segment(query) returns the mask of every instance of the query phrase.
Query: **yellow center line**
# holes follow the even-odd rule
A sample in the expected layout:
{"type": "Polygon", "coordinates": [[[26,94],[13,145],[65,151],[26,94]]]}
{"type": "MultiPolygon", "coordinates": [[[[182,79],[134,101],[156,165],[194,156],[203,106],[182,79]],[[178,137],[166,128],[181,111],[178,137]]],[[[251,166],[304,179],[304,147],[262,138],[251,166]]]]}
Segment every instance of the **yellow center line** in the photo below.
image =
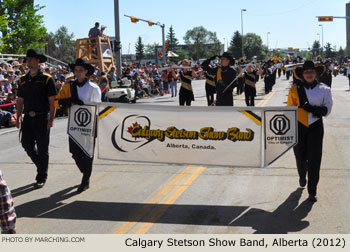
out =
{"type": "Polygon", "coordinates": [[[177,183],[183,179],[194,167],[193,165],[189,166],[185,169],[167,184],[161,189],[161,191],[149,201],[147,202],[145,206],[140,209],[129,221],[124,223],[119,229],[114,232],[116,234],[124,234],[128,232],[134,225],[144,217],[153,206],[153,204],[157,203],[164,197],[175,187],[177,183]]]}
{"type": "Polygon", "coordinates": [[[132,233],[137,234],[143,234],[147,232],[153,225],[166,211],[183,193],[202,173],[207,167],[203,166],[199,166],[196,170],[184,183],[184,184],[178,187],[174,193],[167,198],[163,203],[161,207],[151,215],[147,223],[145,223],[141,224],[139,228],[134,232],[132,233]]]}
{"type": "Polygon", "coordinates": [[[272,97],[275,93],[276,92],[270,92],[270,94],[268,94],[265,98],[267,99],[260,101],[257,105],[257,106],[261,106],[262,107],[266,105],[267,103],[272,97]]]}

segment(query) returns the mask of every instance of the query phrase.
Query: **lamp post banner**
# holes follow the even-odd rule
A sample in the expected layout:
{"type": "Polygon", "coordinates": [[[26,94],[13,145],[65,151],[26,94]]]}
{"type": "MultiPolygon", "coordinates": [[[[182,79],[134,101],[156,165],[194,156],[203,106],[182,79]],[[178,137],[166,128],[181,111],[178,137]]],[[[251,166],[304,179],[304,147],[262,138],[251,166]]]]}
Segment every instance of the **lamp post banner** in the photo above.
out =
{"type": "MultiPolygon", "coordinates": [[[[111,160],[141,162],[185,164],[211,165],[216,166],[259,167],[265,167],[265,145],[264,108],[230,107],[197,107],[149,106],[121,104],[101,103],[98,107],[98,158],[111,160]]],[[[284,110],[294,112],[297,108],[285,107],[278,107],[273,110],[281,114],[284,110]]],[[[296,117],[290,119],[295,130],[296,117]]],[[[277,155],[281,154],[278,149],[273,151],[278,151],[277,155]]]]}

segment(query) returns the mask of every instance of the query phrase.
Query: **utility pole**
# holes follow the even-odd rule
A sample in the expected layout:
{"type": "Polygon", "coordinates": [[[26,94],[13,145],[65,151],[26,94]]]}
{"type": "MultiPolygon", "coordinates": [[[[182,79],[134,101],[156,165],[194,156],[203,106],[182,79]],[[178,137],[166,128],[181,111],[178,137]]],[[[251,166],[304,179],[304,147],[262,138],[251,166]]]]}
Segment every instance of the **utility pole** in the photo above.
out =
{"type": "Polygon", "coordinates": [[[350,55],[350,17],[349,19],[350,15],[350,2],[346,4],[346,54],[347,56],[350,55]]]}
{"type": "Polygon", "coordinates": [[[116,69],[119,76],[121,76],[122,72],[122,65],[121,50],[120,31],[119,12],[119,0],[114,0],[114,4],[115,22],[115,44],[114,44],[116,60],[116,69]]]}
{"type": "Polygon", "coordinates": [[[162,29],[162,41],[163,59],[165,65],[166,63],[166,57],[165,42],[165,24],[161,24],[163,25],[160,25],[162,29]]]}
{"type": "Polygon", "coordinates": [[[244,57],[244,44],[243,29],[243,12],[248,10],[244,9],[241,9],[241,25],[242,39],[242,57],[244,57]]]}

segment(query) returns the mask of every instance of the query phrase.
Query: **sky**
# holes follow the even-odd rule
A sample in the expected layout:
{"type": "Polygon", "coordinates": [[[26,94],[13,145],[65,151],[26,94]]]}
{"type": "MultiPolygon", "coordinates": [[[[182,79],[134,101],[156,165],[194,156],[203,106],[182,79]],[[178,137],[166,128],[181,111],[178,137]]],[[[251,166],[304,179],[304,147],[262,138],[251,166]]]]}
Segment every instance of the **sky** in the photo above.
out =
{"type": "MultiPolygon", "coordinates": [[[[241,9],[247,9],[243,14],[243,33],[251,32],[260,35],[264,44],[267,44],[267,35],[269,43],[269,48],[305,48],[312,47],[313,42],[320,39],[322,45],[322,28],[318,24],[323,24],[323,44],[329,43],[338,50],[341,45],[344,49],[346,45],[346,27],[344,18],[338,18],[331,22],[318,22],[316,16],[345,16],[345,5],[350,0],[230,0],[146,0],[119,0],[120,32],[123,54],[134,53],[136,40],[141,35],[144,44],[161,43],[162,39],[161,27],[157,26],[150,27],[146,22],[131,23],[129,18],[125,17],[124,14],[141,18],[165,24],[165,33],[167,34],[172,24],[176,36],[182,44],[187,30],[197,26],[202,26],[211,31],[216,32],[219,40],[226,45],[231,40],[233,33],[237,30],[241,32],[241,9]]],[[[34,0],[35,4],[45,7],[39,13],[44,16],[45,26],[49,32],[54,32],[61,26],[66,26],[69,32],[74,34],[74,39],[87,37],[89,29],[93,27],[96,20],[107,27],[104,33],[110,36],[115,36],[114,14],[114,0],[34,0]]]]}

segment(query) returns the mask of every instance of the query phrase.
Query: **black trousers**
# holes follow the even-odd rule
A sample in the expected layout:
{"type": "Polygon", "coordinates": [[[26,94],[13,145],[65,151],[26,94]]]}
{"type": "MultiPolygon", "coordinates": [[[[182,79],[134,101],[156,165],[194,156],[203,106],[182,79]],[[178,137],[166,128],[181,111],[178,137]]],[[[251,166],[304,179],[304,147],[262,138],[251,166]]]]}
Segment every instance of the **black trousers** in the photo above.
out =
{"type": "Polygon", "coordinates": [[[286,75],[287,80],[289,80],[290,76],[290,71],[288,71],[287,70],[286,75]]]}
{"type": "Polygon", "coordinates": [[[350,88],[350,75],[348,75],[349,83],[349,90],[350,88]]]}
{"type": "Polygon", "coordinates": [[[179,104],[180,106],[184,106],[186,103],[186,106],[191,106],[191,103],[194,99],[193,93],[184,89],[185,88],[181,88],[179,94],[179,104]]]}
{"type": "Polygon", "coordinates": [[[33,162],[37,168],[37,172],[36,181],[40,183],[46,181],[48,174],[49,153],[48,149],[49,143],[50,129],[47,128],[48,122],[48,114],[43,114],[32,118],[27,115],[24,116],[21,129],[22,131],[22,135],[21,142],[24,149],[33,162]]]}
{"type": "Polygon", "coordinates": [[[214,102],[214,95],[216,92],[216,91],[215,87],[210,85],[211,84],[206,83],[205,87],[207,102],[208,106],[211,106],[214,102]]]}
{"type": "Polygon", "coordinates": [[[306,173],[308,176],[308,183],[307,188],[309,194],[315,196],[317,192],[317,185],[319,181],[320,174],[320,170],[322,155],[322,151],[324,131],[322,118],[316,122],[312,124],[308,127],[306,127],[300,123],[298,123],[298,144],[294,148],[294,154],[295,154],[298,173],[300,178],[306,178],[306,173]]]}
{"type": "Polygon", "coordinates": [[[71,154],[72,152],[72,158],[74,159],[77,166],[83,175],[82,181],[81,184],[85,185],[89,184],[92,171],[93,158],[88,157],[80,147],[70,138],[69,139],[69,150],[71,154]]]}
{"type": "Polygon", "coordinates": [[[256,88],[253,87],[246,84],[245,87],[245,97],[246,105],[249,106],[255,106],[255,102],[254,99],[255,101],[256,92],[256,88]]]}
{"type": "Polygon", "coordinates": [[[265,89],[265,94],[268,94],[271,90],[272,92],[272,78],[270,75],[269,77],[265,77],[264,79],[265,89]]]}

